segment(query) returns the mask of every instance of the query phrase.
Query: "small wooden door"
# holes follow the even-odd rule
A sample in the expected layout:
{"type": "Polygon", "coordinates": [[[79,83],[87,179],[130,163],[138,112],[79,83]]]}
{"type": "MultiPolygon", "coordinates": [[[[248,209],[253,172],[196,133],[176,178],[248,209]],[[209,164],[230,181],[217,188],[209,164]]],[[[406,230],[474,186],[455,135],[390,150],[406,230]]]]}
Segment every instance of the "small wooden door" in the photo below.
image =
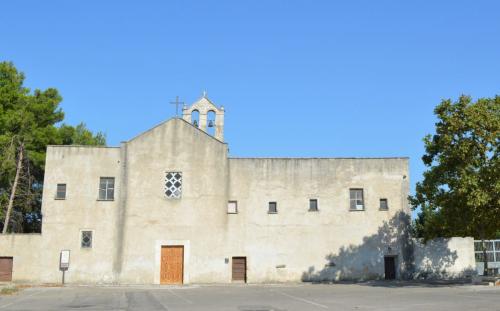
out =
{"type": "Polygon", "coordinates": [[[232,280],[235,281],[241,281],[246,282],[246,257],[233,257],[232,260],[232,280]]]}
{"type": "Polygon", "coordinates": [[[395,259],[395,257],[393,256],[386,256],[385,258],[384,256],[385,275],[385,279],[388,280],[392,280],[396,278],[395,259]]]}
{"type": "Polygon", "coordinates": [[[0,282],[8,282],[12,281],[12,275],[13,261],[13,257],[0,257],[0,282]]]}
{"type": "Polygon", "coordinates": [[[161,253],[160,283],[161,284],[183,284],[183,270],[184,246],[162,246],[161,253]]]}

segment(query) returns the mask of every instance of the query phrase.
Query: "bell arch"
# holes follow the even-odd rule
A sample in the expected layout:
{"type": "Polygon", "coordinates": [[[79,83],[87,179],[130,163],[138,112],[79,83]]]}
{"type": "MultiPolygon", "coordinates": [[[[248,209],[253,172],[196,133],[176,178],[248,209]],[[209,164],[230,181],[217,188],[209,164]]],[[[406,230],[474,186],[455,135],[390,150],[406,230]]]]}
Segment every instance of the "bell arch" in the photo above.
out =
{"type": "Polygon", "coordinates": [[[224,117],[224,109],[222,106],[219,108],[207,98],[206,93],[204,93],[202,97],[197,101],[193,103],[190,107],[184,106],[183,109],[183,119],[190,123],[194,125],[196,119],[197,127],[201,130],[221,141],[223,141],[224,117]],[[198,115],[195,113],[198,112],[198,115]]]}
{"type": "Polygon", "coordinates": [[[216,112],[213,110],[208,110],[207,115],[207,133],[210,135],[215,137],[216,118],[216,112]]]}
{"type": "Polygon", "coordinates": [[[195,127],[199,127],[200,113],[197,109],[195,109],[191,111],[191,122],[195,127]]]}

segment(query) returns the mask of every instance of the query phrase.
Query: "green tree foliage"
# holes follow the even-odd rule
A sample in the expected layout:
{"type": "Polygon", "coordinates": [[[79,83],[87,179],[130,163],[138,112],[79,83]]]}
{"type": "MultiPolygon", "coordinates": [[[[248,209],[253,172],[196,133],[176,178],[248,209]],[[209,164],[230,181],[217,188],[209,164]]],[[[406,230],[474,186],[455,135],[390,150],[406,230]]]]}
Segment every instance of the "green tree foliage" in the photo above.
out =
{"type": "Polygon", "coordinates": [[[427,240],[435,237],[472,236],[478,239],[494,238],[500,230],[500,164],[498,147],[500,140],[500,96],[479,99],[474,103],[469,96],[461,96],[458,101],[444,100],[435,108],[434,112],[438,119],[435,134],[426,136],[424,140],[426,152],[422,159],[427,168],[422,182],[417,183],[415,196],[409,197],[414,209],[421,208],[415,223],[416,234],[427,240]]]}
{"type": "Polygon", "coordinates": [[[57,90],[53,88],[49,88],[43,91],[37,89],[32,92],[27,88],[23,86],[24,74],[18,71],[11,62],[0,62],[0,207],[0,229],[4,226],[9,199],[13,193],[13,204],[9,226],[9,231],[20,232],[31,232],[40,230],[40,213],[46,146],[52,144],[105,145],[105,136],[101,133],[93,134],[82,123],[74,127],[67,125],[56,126],[64,119],[64,114],[59,106],[62,99],[57,90]],[[12,191],[17,170],[19,173],[19,179],[16,191],[12,191]]]}
{"type": "Polygon", "coordinates": [[[63,145],[96,145],[98,146],[106,144],[106,138],[100,131],[94,135],[91,131],[87,129],[85,123],[80,123],[75,127],[64,124],[59,128],[59,137],[63,145]]]}

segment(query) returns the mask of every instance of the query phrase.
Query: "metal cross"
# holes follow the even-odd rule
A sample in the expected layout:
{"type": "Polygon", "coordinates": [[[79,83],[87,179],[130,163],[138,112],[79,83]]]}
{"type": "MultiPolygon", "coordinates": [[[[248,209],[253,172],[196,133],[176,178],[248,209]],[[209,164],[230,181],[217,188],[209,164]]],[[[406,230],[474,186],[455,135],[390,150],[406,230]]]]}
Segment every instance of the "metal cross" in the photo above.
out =
{"type": "Polygon", "coordinates": [[[179,102],[179,96],[176,96],[176,98],[175,102],[170,102],[170,104],[172,104],[176,105],[176,116],[178,116],[178,109],[179,105],[183,105],[185,103],[183,102],[179,102]]]}

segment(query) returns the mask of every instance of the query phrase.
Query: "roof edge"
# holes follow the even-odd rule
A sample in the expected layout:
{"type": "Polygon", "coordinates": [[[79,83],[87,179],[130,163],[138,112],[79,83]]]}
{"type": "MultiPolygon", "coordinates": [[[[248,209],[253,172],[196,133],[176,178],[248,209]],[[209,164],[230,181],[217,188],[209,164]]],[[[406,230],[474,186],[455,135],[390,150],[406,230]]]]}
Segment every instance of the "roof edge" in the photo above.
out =
{"type": "Polygon", "coordinates": [[[193,128],[199,131],[218,142],[227,145],[227,143],[222,141],[218,139],[213,136],[193,125],[189,122],[180,117],[174,117],[168,119],[145,131],[144,131],[130,139],[122,142],[127,143],[128,143],[132,141],[161,126],[167,123],[172,121],[179,120],[189,125],[193,128]]]}
{"type": "Polygon", "coordinates": [[[277,160],[281,159],[286,160],[312,160],[316,159],[320,160],[337,159],[344,159],[367,160],[378,160],[391,159],[408,160],[411,158],[409,157],[228,157],[229,159],[248,160],[253,160],[257,159],[264,160],[277,160]]]}
{"type": "Polygon", "coordinates": [[[118,149],[121,147],[117,146],[107,146],[89,145],[47,145],[47,147],[75,147],[92,148],[96,148],[107,149],[105,148],[114,149],[118,149]]]}

